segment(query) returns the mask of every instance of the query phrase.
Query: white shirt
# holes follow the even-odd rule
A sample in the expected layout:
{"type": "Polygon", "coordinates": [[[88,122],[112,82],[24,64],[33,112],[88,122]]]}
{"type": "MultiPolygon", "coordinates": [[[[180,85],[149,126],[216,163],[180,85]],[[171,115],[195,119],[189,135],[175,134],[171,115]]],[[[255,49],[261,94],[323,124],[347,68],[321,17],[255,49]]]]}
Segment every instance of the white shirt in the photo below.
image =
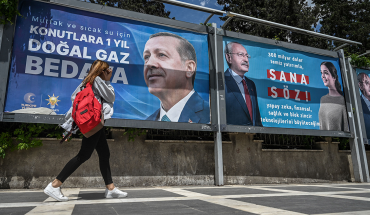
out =
{"type": "Polygon", "coordinates": [[[231,74],[237,85],[243,97],[243,98],[245,102],[245,98],[244,87],[242,82],[243,78],[240,75],[236,74],[233,70],[229,69],[230,72],[231,70],[231,74]]]}
{"type": "Polygon", "coordinates": [[[363,98],[366,104],[366,105],[370,111],[370,102],[362,93],[362,98],[363,98]]]}
{"type": "Polygon", "coordinates": [[[171,121],[172,122],[178,122],[179,119],[183,109],[187,102],[194,93],[195,92],[193,88],[192,91],[186,96],[174,105],[171,109],[166,112],[163,108],[162,104],[161,102],[160,109],[160,116],[158,120],[159,121],[161,121],[162,118],[165,114],[171,121]]]}

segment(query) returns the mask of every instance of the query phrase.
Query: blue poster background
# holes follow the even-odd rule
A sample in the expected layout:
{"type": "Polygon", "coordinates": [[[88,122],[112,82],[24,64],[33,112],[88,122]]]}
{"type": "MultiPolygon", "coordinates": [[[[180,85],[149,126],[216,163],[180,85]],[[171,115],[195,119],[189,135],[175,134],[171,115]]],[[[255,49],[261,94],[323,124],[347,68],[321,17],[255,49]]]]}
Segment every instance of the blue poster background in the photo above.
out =
{"type": "MultiPolygon", "coordinates": [[[[81,73],[89,68],[93,61],[97,59],[97,55],[103,58],[106,51],[106,60],[113,69],[111,83],[115,90],[116,98],[114,105],[114,113],[113,118],[144,120],[160,107],[160,102],[158,98],[149,93],[143,77],[143,53],[144,47],[150,35],[159,32],[168,32],[176,34],[186,39],[194,46],[197,56],[197,70],[194,88],[205,101],[209,103],[209,68],[207,35],[121,18],[114,17],[45,3],[24,0],[20,2],[20,12],[23,17],[17,17],[14,42],[5,109],[6,112],[32,107],[44,107],[51,108],[58,114],[65,114],[71,106],[70,97],[75,88],[82,82],[81,73]],[[27,58],[43,60],[40,67],[43,71],[39,74],[26,74],[25,69],[27,62],[27,58]],[[57,52],[56,47],[62,43],[67,44],[69,48],[69,54],[63,55],[57,52]],[[50,104],[49,97],[56,97],[58,101],[54,108],[50,104]],[[29,39],[40,41],[41,47],[37,50],[37,42],[29,44],[29,39]],[[123,70],[128,82],[124,85],[123,70]],[[51,54],[44,51],[53,49],[54,44],[54,50],[51,54]],[[63,63],[66,71],[62,78],[63,63]],[[55,35],[48,33],[55,30],[55,35]],[[120,73],[116,75],[118,68],[120,68],[120,73]],[[45,42],[50,43],[42,47],[45,42]],[[77,65],[77,70],[72,68],[77,65]],[[45,65],[48,58],[48,66],[45,65]]],[[[32,66],[32,70],[37,71],[37,66],[32,66]]],[[[67,50],[60,47],[59,52],[67,50]]]]}
{"type": "MultiPolygon", "coordinates": [[[[292,50],[276,46],[239,39],[224,37],[223,42],[223,49],[230,42],[237,42],[243,45],[251,57],[249,60],[249,71],[244,75],[255,82],[258,99],[258,103],[262,121],[262,126],[267,127],[294,128],[320,130],[319,119],[319,115],[320,101],[321,97],[328,94],[328,87],[324,86],[320,71],[320,66],[322,62],[327,61],[333,63],[337,70],[338,78],[343,90],[342,78],[340,72],[339,59],[330,57],[292,50]],[[273,86],[282,89],[287,88],[290,90],[298,90],[302,93],[306,91],[310,93],[311,101],[288,99],[278,97],[274,98],[268,95],[268,90],[273,86]],[[309,84],[293,83],[289,81],[280,81],[278,76],[275,81],[267,77],[267,70],[272,69],[279,71],[283,71],[286,73],[304,74],[305,76],[309,76],[309,84]],[[291,117],[290,113],[311,115],[311,118],[291,117]],[[294,106],[299,107],[309,108],[310,111],[294,110],[294,106]],[[288,66],[283,63],[296,64],[298,68],[288,66]],[[272,109],[270,105],[277,105],[280,109],[272,109]],[[293,108],[291,109],[282,109],[282,106],[293,108]],[[301,61],[293,61],[293,56],[296,60],[301,58],[301,61]],[[289,59],[284,57],[290,57],[290,61],[289,59]]],[[[229,68],[224,55],[224,71],[229,68]]]]}

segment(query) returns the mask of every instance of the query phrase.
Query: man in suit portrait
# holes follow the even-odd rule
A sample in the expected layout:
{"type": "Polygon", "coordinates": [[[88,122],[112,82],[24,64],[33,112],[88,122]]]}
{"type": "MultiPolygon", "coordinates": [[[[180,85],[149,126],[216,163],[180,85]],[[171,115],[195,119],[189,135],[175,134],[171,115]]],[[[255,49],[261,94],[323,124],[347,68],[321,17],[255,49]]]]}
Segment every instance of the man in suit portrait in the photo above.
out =
{"type": "Polygon", "coordinates": [[[143,54],[144,61],[144,78],[150,93],[157,97],[160,101],[160,107],[151,115],[146,120],[159,121],[183,122],[196,123],[210,123],[210,111],[208,102],[204,101],[198,93],[194,91],[194,86],[197,64],[196,52],[192,44],[185,39],[175,34],[164,32],[152,34],[146,43],[143,54]]]}
{"type": "Polygon", "coordinates": [[[361,98],[362,107],[367,136],[367,139],[370,139],[370,77],[365,73],[359,73],[357,79],[358,77],[358,82],[361,93],[362,93],[361,98]]]}
{"type": "Polygon", "coordinates": [[[226,108],[227,124],[238,125],[259,126],[263,126],[261,120],[258,104],[256,88],[254,82],[244,75],[249,71],[249,60],[250,56],[244,46],[236,42],[231,42],[226,45],[224,52],[226,60],[229,67],[225,72],[225,90],[226,108]]]}

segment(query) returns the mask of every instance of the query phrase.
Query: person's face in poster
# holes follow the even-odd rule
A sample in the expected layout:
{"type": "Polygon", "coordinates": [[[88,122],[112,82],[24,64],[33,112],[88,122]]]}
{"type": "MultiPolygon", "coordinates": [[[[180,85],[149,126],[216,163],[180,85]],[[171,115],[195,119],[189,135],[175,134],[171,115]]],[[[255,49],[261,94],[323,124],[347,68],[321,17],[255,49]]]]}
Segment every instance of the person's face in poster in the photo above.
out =
{"type": "Polygon", "coordinates": [[[363,81],[359,82],[359,87],[362,93],[366,98],[370,100],[370,79],[368,75],[363,75],[362,80],[363,81]]]}
{"type": "Polygon", "coordinates": [[[242,45],[238,44],[233,44],[232,46],[231,53],[226,54],[226,59],[230,65],[230,69],[231,69],[236,73],[241,76],[242,76],[247,72],[249,71],[249,60],[247,51],[242,45]]]}
{"type": "Polygon", "coordinates": [[[321,77],[323,81],[324,85],[330,89],[335,89],[335,79],[331,74],[329,70],[325,65],[321,65],[321,77]]]}
{"type": "Polygon", "coordinates": [[[158,36],[148,40],[145,46],[143,56],[145,62],[144,69],[144,77],[150,93],[157,96],[159,98],[168,97],[169,92],[175,89],[192,89],[192,84],[191,79],[195,72],[196,65],[194,61],[183,61],[177,49],[179,45],[179,40],[176,38],[168,36],[158,36]]]}

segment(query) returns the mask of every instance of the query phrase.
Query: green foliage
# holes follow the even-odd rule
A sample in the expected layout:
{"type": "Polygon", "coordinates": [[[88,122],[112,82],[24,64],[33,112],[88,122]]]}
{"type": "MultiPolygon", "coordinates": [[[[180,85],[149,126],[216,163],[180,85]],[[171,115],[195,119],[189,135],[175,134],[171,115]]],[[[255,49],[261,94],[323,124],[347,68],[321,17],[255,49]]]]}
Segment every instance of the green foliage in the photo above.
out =
{"type": "Polygon", "coordinates": [[[17,15],[21,15],[18,10],[17,8],[18,2],[17,0],[0,0],[0,24],[9,24],[7,23],[13,24],[12,19],[17,15]]]}
{"type": "Polygon", "coordinates": [[[164,4],[159,2],[147,0],[95,0],[90,0],[89,2],[106,6],[116,7],[122,9],[148,14],[162,17],[169,18],[170,12],[165,10],[165,8],[164,4]]]}
{"type": "Polygon", "coordinates": [[[48,137],[60,139],[62,138],[63,129],[56,125],[44,124],[20,123],[8,123],[2,122],[0,125],[1,130],[0,137],[0,157],[4,158],[6,154],[6,151],[11,150],[25,150],[36,147],[42,146],[42,141],[37,137],[48,137]],[[15,140],[18,144],[13,144],[13,140],[15,140]]]}
{"type": "MultiPolygon", "coordinates": [[[[344,48],[346,57],[355,53],[360,54],[370,49],[370,37],[369,33],[370,25],[370,1],[355,1],[333,0],[313,0],[311,5],[308,5],[308,1],[304,0],[278,0],[274,1],[266,0],[257,1],[249,0],[217,0],[218,4],[222,5],[224,11],[229,11],[282,24],[309,30],[314,30],[317,28],[320,33],[360,42],[364,45],[351,45],[344,48]]],[[[278,40],[330,50],[344,43],[314,37],[266,26],[252,22],[236,19],[234,18],[228,25],[226,30],[238,32],[278,40]]],[[[354,62],[364,66],[366,61],[354,59],[354,62]]],[[[221,17],[220,19],[225,21],[228,17],[221,17]]]]}
{"type": "Polygon", "coordinates": [[[146,131],[147,132],[145,129],[135,128],[125,128],[124,135],[128,135],[128,141],[134,141],[136,137],[138,137],[142,135],[146,135],[146,131]]]}
{"type": "MultiPolygon", "coordinates": [[[[370,37],[369,33],[370,25],[370,1],[355,1],[333,0],[314,0],[312,1],[319,12],[321,28],[320,29],[320,33],[322,33],[363,43],[361,45],[351,45],[344,48],[345,53],[347,56],[354,53],[360,54],[370,49],[370,37]]],[[[327,41],[326,45],[320,48],[329,49],[339,46],[344,43],[327,41]]]]}
{"type": "Polygon", "coordinates": [[[312,143],[313,142],[315,142],[316,138],[317,137],[306,135],[304,135],[302,139],[302,144],[304,145],[308,145],[312,143]]]}
{"type": "Polygon", "coordinates": [[[19,141],[19,142],[16,149],[21,150],[25,149],[26,150],[33,147],[41,146],[42,144],[41,140],[35,139],[32,137],[38,137],[39,135],[42,131],[42,126],[40,126],[36,124],[21,124],[20,128],[15,129],[14,134],[16,136],[16,140],[19,141]]]}
{"type": "MultiPolygon", "coordinates": [[[[278,1],[264,0],[257,1],[251,0],[217,0],[218,4],[222,5],[224,11],[228,11],[274,22],[296,27],[309,30],[314,30],[312,25],[320,19],[317,15],[317,9],[309,6],[306,0],[276,0],[278,1]]],[[[311,36],[304,35],[263,25],[233,18],[227,26],[227,30],[273,39],[305,45],[311,43],[316,39],[311,36]]],[[[224,21],[229,17],[222,17],[220,19],[224,21]]]]}
{"type": "Polygon", "coordinates": [[[8,149],[12,148],[13,145],[12,142],[11,134],[8,132],[4,132],[0,133],[0,157],[4,158],[5,156],[5,150],[8,149]]]}
{"type": "Polygon", "coordinates": [[[341,150],[350,150],[349,140],[348,138],[334,137],[332,138],[332,142],[339,142],[338,149],[341,150]]]}
{"type": "Polygon", "coordinates": [[[358,55],[356,54],[352,54],[351,56],[350,54],[351,61],[351,65],[361,68],[363,68],[370,67],[370,59],[364,56],[358,57],[358,55]]]}
{"type": "Polygon", "coordinates": [[[279,41],[282,40],[278,37],[280,36],[274,35],[276,36],[272,39],[279,41]]]}
{"type": "Polygon", "coordinates": [[[296,148],[298,145],[300,149],[311,149],[313,144],[314,143],[322,140],[322,137],[306,135],[303,135],[298,138],[294,138],[294,135],[290,135],[280,134],[278,137],[277,143],[284,145],[284,143],[287,145],[291,145],[291,147],[296,148]]]}

